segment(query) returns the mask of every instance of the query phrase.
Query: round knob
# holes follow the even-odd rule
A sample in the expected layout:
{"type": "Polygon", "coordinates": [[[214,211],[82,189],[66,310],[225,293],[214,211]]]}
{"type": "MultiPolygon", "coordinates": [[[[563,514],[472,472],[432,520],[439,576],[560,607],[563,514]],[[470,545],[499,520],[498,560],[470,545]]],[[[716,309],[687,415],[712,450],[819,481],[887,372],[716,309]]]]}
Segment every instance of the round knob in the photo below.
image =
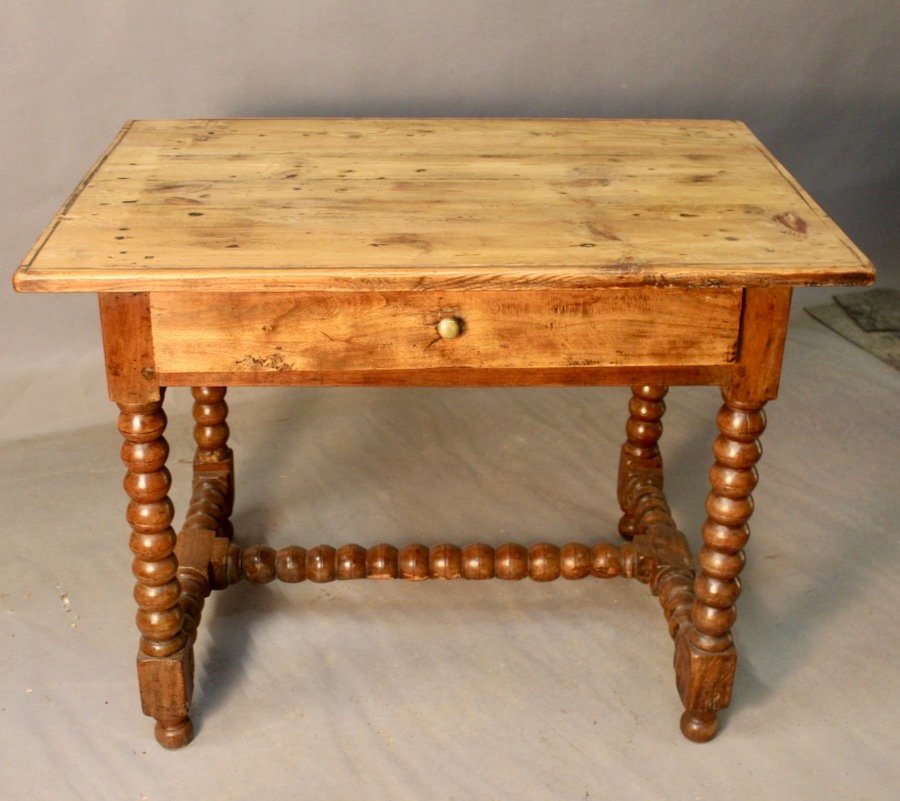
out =
{"type": "Polygon", "coordinates": [[[453,317],[445,317],[438,322],[437,329],[438,333],[442,339],[452,339],[459,335],[461,330],[459,320],[453,317]]]}

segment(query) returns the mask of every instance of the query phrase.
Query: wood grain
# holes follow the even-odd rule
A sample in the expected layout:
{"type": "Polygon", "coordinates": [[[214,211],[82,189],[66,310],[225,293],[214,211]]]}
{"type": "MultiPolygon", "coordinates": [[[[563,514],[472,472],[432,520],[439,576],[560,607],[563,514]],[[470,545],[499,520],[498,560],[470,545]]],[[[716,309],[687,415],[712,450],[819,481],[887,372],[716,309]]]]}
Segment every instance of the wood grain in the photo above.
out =
{"type": "Polygon", "coordinates": [[[160,400],[160,387],[155,369],[149,301],[147,293],[108,293],[99,295],[99,302],[108,391],[111,400],[118,403],[143,403],[160,400]]]}
{"type": "Polygon", "coordinates": [[[615,285],[749,286],[871,283],[875,273],[870,263],[742,123],[726,121],[546,119],[339,119],[140,120],[129,124],[44,232],[14,277],[20,291],[282,290],[388,290],[593,287],[615,285]]]}
{"type": "Polygon", "coordinates": [[[158,373],[160,382],[167,386],[193,386],[205,382],[236,387],[291,386],[320,386],[469,387],[582,386],[630,386],[645,380],[655,384],[673,385],[721,385],[730,382],[734,364],[720,365],[595,367],[471,369],[467,367],[385,370],[336,370],[308,372],[293,371],[204,373],[158,373]]]}
{"type": "Polygon", "coordinates": [[[157,367],[162,373],[274,373],[451,368],[568,368],[635,365],[719,365],[734,360],[742,299],[740,289],[708,289],[611,288],[591,291],[392,293],[225,293],[200,297],[190,293],[152,293],[151,306],[157,367]],[[451,340],[441,340],[436,328],[439,320],[450,315],[460,321],[463,333],[451,340]]]}
{"type": "Polygon", "coordinates": [[[764,403],[777,397],[788,324],[792,291],[790,287],[751,287],[746,290],[741,323],[740,354],[730,381],[729,395],[737,401],[744,402],[764,403]]]}

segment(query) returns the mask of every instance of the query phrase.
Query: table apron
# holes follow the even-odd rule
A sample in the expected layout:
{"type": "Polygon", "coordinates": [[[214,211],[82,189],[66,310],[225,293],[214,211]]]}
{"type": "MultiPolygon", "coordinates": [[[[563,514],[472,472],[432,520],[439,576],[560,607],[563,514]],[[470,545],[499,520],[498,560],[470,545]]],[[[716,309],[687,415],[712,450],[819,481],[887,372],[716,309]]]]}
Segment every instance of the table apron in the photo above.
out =
{"type": "Polygon", "coordinates": [[[311,384],[478,385],[626,383],[664,367],[683,383],[718,383],[724,369],[736,360],[743,297],[741,289],[719,288],[698,290],[640,287],[596,290],[290,293],[150,293],[149,304],[156,372],[162,384],[189,384],[200,376],[217,376],[234,385],[311,384]],[[441,339],[436,325],[447,316],[459,321],[462,333],[453,339],[441,339]]]}

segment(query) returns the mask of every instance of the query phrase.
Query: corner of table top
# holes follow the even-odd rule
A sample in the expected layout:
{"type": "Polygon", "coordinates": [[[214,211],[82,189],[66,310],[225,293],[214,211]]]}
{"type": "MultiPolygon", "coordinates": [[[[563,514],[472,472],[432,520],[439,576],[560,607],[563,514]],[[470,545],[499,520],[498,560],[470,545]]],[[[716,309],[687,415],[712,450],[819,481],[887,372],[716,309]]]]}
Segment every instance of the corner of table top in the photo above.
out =
{"type": "Polygon", "coordinates": [[[12,286],[15,292],[24,293],[36,291],[31,280],[27,270],[27,265],[23,263],[14,273],[12,277],[12,286]]]}
{"type": "Polygon", "coordinates": [[[33,274],[30,269],[33,262],[64,216],[75,202],[81,193],[137,120],[131,119],[125,121],[114,137],[67,198],[35,242],[13,275],[12,282],[14,291],[22,293],[33,292],[52,292],[57,290],[33,274]]]}

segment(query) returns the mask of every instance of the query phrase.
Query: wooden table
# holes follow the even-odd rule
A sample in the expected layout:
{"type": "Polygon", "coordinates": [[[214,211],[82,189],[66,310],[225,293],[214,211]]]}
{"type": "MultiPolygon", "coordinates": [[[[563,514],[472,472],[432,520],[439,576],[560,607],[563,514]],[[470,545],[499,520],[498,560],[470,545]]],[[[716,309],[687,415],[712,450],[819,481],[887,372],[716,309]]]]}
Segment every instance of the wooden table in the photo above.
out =
{"type": "Polygon", "coordinates": [[[680,728],[691,741],[709,741],[731,696],[736,659],[732,632],[765,417],[762,408],[777,392],[792,286],[871,283],[875,269],[743,124],[733,121],[364,119],[242,119],[128,122],[39,239],[14,277],[18,291],[98,292],[110,396],[119,406],[140,644],[137,662],[144,712],[156,719],[156,739],[171,749],[191,738],[192,649],[205,597],[242,579],[254,582],[364,578],[575,579],[623,575],[647,583],[660,600],[675,647],[675,678],[685,709],[680,728]],[[622,544],[393,546],[239,547],[232,542],[233,458],[228,445],[226,386],[369,385],[436,386],[631,385],[632,393],[618,480],[622,544]],[[659,442],[666,389],[671,384],[718,385],[723,391],[702,547],[695,562],[665,500],[659,442]],[[180,534],[173,531],[162,401],[167,386],[193,386],[196,449],[192,499],[180,534]]]}

